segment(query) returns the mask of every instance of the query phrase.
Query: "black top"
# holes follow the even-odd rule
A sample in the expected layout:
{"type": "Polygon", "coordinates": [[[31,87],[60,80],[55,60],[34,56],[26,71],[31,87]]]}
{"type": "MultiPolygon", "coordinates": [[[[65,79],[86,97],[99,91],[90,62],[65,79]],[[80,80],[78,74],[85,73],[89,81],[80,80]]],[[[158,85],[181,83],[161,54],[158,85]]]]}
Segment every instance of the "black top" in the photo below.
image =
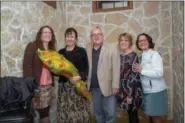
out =
{"type": "Polygon", "coordinates": [[[99,58],[100,53],[101,49],[101,46],[100,48],[96,50],[93,48],[92,53],[92,71],[91,82],[91,86],[89,87],[94,88],[99,88],[99,84],[97,76],[97,69],[99,58]]]}
{"type": "MultiPolygon", "coordinates": [[[[77,68],[82,79],[84,82],[87,79],[89,66],[88,65],[88,61],[87,54],[85,49],[81,47],[75,46],[75,47],[72,51],[68,51],[67,52],[66,47],[60,50],[59,51],[60,55],[61,54],[72,63],[73,63],[76,68],[77,68]]],[[[68,79],[66,77],[62,76],[59,77],[59,82],[66,82],[68,79]]]]}

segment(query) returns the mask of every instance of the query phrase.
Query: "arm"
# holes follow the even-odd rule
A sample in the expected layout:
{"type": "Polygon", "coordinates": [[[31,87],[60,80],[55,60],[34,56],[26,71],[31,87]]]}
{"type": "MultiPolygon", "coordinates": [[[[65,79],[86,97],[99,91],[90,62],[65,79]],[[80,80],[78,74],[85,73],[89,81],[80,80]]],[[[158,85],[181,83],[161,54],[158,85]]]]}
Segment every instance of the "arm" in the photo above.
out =
{"type": "Polygon", "coordinates": [[[82,52],[83,56],[82,61],[83,66],[82,69],[79,74],[80,74],[82,80],[85,81],[87,79],[89,67],[88,62],[87,54],[84,48],[83,50],[83,54],[82,52]]]}
{"type": "Polygon", "coordinates": [[[23,64],[23,76],[26,77],[33,77],[33,66],[32,62],[35,54],[34,53],[35,48],[34,47],[32,43],[29,43],[26,48],[24,53],[23,64]]]}
{"type": "Polygon", "coordinates": [[[111,61],[112,67],[112,88],[115,89],[119,89],[120,77],[120,58],[119,51],[116,44],[115,46],[114,44],[114,48],[112,50],[112,55],[111,59],[112,63],[111,61]]]}
{"type": "Polygon", "coordinates": [[[144,68],[142,68],[141,74],[148,77],[153,78],[159,78],[163,76],[163,62],[161,57],[159,53],[154,53],[151,59],[151,61],[152,67],[148,69],[144,68]]]}
{"type": "Polygon", "coordinates": [[[60,77],[59,76],[61,75],[51,72],[53,71],[50,71],[52,76],[60,77]]]}
{"type": "Polygon", "coordinates": [[[130,74],[128,76],[127,82],[129,83],[128,86],[130,86],[131,90],[128,91],[128,95],[129,97],[133,97],[134,95],[137,82],[140,81],[139,73],[136,71],[134,71],[134,64],[139,63],[139,60],[137,54],[136,54],[130,59],[131,61],[132,66],[131,67],[133,68],[130,68],[130,74]]]}

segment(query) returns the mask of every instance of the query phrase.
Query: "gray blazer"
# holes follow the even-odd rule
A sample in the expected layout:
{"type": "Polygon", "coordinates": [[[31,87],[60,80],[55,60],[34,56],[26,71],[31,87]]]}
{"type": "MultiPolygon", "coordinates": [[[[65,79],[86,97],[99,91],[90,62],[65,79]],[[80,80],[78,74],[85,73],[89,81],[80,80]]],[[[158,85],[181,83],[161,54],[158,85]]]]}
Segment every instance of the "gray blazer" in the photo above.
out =
{"type": "MultiPolygon", "coordinates": [[[[119,85],[120,71],[120,60],[119,51],[117,47],[117,44],[110,43],[106,43],[104,42],[101,49],[97,69],[97,75],[99,83],[100,88],[102,93],[104,96],[108,96],[112,95],[112,89],[115,88],[119,89],[119,85]]],[[[92,43],[88,43],[86,48],[88,57],[89,65],[89,72],[87,81],[88,83],[88,89],[90,89],[91,82],[91,78],[92,62],[92,50],[93,46],[92,43]]]]}

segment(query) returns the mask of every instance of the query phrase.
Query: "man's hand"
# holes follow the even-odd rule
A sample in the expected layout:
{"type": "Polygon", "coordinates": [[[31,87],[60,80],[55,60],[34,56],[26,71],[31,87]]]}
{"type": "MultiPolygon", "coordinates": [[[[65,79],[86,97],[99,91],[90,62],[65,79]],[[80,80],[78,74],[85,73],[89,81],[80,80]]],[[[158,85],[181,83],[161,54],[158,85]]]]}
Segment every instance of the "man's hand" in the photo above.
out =
{"type": "Polygon", "coordinates": [[[118,93],[118,89],[117,88],[113,88],[112,90],[112,94],[115,95],[118,93]]]}
{"type": "Polygon", "coordinates": [[[80,76],[73,76],[75,77],[71,77],[70,80],[73,84],[74,83],[82,79],[81,78],[80,76]]]}

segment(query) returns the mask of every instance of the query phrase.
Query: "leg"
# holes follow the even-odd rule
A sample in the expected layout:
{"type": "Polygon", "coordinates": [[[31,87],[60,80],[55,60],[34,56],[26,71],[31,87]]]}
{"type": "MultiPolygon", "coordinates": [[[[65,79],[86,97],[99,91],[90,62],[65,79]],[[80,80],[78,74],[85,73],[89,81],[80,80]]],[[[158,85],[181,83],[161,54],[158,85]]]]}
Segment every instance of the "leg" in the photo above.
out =
{"type": "Polygon", "coordinates": [[[99,88],[92,88],[91,91],[92,93],[93,107],[96,120],[96,123],[104,123],[105,119],[104,112],[103,114],[102,102],[102,98],[103,96],[99,88]]]}
{"type": "Polygon", "coordinates": [[[49,107],[45,107],[47,108],[39,109],[38,110],[40,117],[40,123],[50,123],[49,114],[49,107]]]}
{"type": "Polygon", "coordinates": [[[131,111],[133,110],[129,110],[128,113],[129,119],[129,123],[139,123],[138,113],[137,110],[131,111]]]}
{"type": "Polygon", "coordinates": [[[152,116],[152,119],[153,123],[162,123],[162,117],[160,116],[152,116]]]}
{"type": "Polygon", "coordinates": [[[106,119],[106,123],[115,123],[116,121],[116,97],[112,95],[113,96],[103,97],[103,108],[106,119]]]}
{"type": "Polygon", "coordinates": [[[153,123],[152,118],[153,117],[149,116],[150,123],[153,123]]]}
{"type": "Polygon", "coordinates": [[[167,111],[167,95],[166,90],[160,92],[154,93],[145,94],[144,98],[145,100],[145,114],[147,114],[149,116],[150,120],[151,123],[162,123],[162,116],[166,115],[167,111]]]}

